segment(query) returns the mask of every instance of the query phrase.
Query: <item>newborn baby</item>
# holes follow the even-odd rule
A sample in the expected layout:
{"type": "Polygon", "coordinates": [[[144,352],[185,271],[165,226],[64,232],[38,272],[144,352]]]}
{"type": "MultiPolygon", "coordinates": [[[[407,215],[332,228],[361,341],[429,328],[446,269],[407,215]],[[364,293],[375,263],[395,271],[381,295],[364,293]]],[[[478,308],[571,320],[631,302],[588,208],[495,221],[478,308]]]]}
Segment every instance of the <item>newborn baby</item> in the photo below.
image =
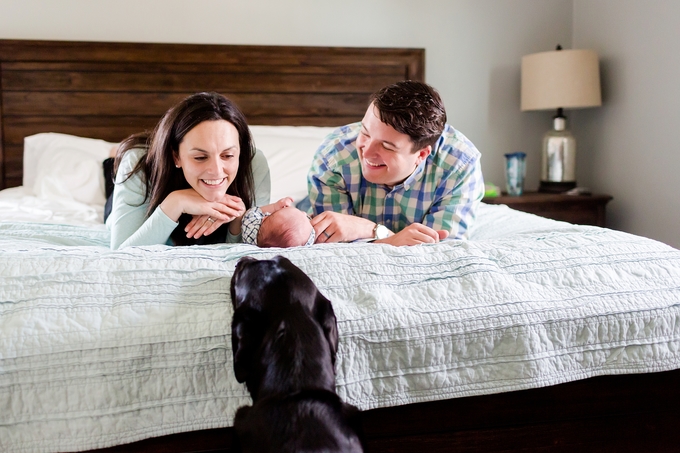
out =
{"type": "Polygon", "coordinates": [[[250,208],[244,215],[242,221],[242,234],[243,242],[263,247],[290,247],[312,245],[315,241],[315,232],[306,213],[294,207],[292,198],[286,197],[274,203],[260,207],[250,208]]]}

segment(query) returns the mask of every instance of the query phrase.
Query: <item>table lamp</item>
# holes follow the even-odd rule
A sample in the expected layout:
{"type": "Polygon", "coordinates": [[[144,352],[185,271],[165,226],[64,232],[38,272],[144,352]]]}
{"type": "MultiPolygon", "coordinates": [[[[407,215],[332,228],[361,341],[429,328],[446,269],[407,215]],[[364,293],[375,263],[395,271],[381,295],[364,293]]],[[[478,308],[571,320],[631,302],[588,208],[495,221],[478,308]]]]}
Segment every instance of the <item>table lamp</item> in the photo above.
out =
{"type": "Polygon", "coordinates": [[[598,57],[593,50],[564,50],[558,45],[555,51],[535,53],[522,57],[521,68],[521,111],[556,109],[556,114],[553,118],[553,129],[545,134],[542,146],[540,192],[562,193],[576,187],[575,169],[576,161],[576,141],[567,127],[563,109],[601,106],[601,96],[598,57]]]}

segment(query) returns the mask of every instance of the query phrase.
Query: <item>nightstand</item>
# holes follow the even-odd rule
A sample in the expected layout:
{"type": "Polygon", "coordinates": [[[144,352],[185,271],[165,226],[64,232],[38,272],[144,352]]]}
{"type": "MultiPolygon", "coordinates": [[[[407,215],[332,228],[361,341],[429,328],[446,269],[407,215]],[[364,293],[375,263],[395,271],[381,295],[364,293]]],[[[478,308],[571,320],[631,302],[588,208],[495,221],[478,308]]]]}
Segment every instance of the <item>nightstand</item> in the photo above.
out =
{"type": "Polygon", "coordinates": [[[490,204],[503,204],[520,211],[531,213],[556,220],[566,221],[572,223],[605,227],[605,206],[611,200],[612,196],[600,194],[586,195],[570,195],[536,192],[525,192],[519,196],[510,196],[506,194],[496,197],[483,198],[483,202],[490,204]]]}

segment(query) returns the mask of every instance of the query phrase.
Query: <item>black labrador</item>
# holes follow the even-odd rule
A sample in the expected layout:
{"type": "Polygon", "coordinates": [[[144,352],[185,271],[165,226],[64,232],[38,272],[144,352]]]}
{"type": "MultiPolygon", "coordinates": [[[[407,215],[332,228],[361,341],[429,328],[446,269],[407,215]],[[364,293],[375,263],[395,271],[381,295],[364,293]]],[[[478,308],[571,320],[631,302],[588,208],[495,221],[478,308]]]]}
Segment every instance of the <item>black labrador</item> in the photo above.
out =
{"type": "Polygon", "coordinates": [[[359,412],[356,408],[342,402],[335,392],[335,360],[338,344],[338,334],[335,315],[330,301],[323,296],[308,276],[284,257],[278,256],[271,260],[257,260],[248,256],[239,260],[231,281],[231,296],[234,309],[232,324],[232,343],[235,376],[240,383],[245,382],[254,404],[238,408],[234,424],[234,451],[255,452],[362,452],[359,412]]]}

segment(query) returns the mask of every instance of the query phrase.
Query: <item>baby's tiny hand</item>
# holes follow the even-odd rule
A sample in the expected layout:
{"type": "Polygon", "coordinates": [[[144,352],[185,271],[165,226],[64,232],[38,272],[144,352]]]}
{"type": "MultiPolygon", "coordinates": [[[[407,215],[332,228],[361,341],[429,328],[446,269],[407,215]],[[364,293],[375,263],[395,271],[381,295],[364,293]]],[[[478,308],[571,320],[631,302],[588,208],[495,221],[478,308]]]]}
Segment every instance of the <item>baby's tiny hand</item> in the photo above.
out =
{"type": "Polygon", "coordinates": [[[277,211],[284,208],[289,207],[293,205],[293,199],[290,197],[284,197],[276,202],[275,205],[275,211],[277,211]]]}

